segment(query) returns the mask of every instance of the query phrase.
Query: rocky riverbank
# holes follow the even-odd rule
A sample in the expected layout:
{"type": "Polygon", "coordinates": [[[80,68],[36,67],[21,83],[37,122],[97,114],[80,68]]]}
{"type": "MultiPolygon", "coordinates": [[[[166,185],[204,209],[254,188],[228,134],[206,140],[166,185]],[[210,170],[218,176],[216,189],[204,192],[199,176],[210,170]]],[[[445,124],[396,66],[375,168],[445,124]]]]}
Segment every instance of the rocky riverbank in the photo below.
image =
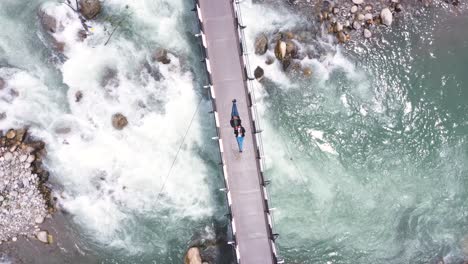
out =
{"type": "Polygon", "coordinates": [[[309,25],[278,32],[262,32],[256,36],[254,46],[255,54],[262,56],[265,60],[263,66],[257,66],[254,70],[254,76],[258,81],[262,81],[265,71],[262,67],[274,64],[277,60],[281,64],[284,71],[308,77],[312,76],[312,68],[307,63],[303,63],[305,59],[320,59],[323,55],[318,38],[326,39],[325,35],[331,34],[335,37],[335,41],[344,45],[351,41],[363,41],[381,33],[382,29],[389,28],[406,12],[412,12],[431,7],[452,8],[457,9],[462,4],[457,0],[448,0],[444,1],[432,0],[380,0],[376,1],[364,0],[286,0],[282,1],[276,0],[255,1],[256,4],[265,5],[275,5],[287,3],[287,5],[293,12],[298,13],[310,21],[309,25]]]}
{"type": "Polygon", "coordinates": [[[50,190],[46,183],[48,179],[48,172],[42,168],[41,162],[45,154],[45,146],[43,142],[34,140],[27,135],[26,129],[20,129],[16,130],[10,129],[4,134],[0,130],[0,228],[1,226],[0,238],[0,242],[17,241],[18,236],[36,237],[40,241],[44,243],[52,243],[53,239],[46,230],[41,230],[40,226],[45,220],[54,210],[50,195],[50,190]]]}

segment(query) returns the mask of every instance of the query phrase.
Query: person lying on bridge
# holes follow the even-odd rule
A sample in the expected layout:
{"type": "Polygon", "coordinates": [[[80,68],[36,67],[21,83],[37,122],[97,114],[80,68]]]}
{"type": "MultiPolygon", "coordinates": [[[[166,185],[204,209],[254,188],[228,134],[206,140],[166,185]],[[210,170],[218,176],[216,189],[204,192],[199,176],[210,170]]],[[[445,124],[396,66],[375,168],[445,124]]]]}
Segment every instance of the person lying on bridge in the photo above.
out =
{"type": "Polygon", "coordinates": [[[245,128],[240,125],[234,128],[234,134],[235,134],[239,149],[239,152],[243,152],[243,143],[245,135],[245,128]]]}
{"type": "Polygon", "coordinates": [[[233,101],[232,99],[233,106],[232,104],[231,119],[230,121],[231,127],[236,128],[236,127],[241,125],[241,120],[238,111],[236,103],[236,99],[234,99],[233,101]]]}

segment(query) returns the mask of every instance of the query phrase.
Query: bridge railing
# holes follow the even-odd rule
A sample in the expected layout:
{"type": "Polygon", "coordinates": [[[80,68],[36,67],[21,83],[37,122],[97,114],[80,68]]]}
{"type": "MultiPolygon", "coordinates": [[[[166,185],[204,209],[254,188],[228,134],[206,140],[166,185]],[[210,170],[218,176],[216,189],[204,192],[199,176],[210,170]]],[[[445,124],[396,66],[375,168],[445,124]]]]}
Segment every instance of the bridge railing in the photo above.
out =
{"type": "MultiPolygon", "coordinates": [[[[235,16],[240,46],[240,49],[245,73],[250,113],[253,123],[254,142],[257,148],[257,159],[259,164],[262,189],[264,199],[264,203],[266,218],[270,228],[269,235],[274,258],[276,263],[285,263],[278,257],[275,240],[279,235],[273,232],[275,223],[272,212],[273,208],[270,209],[271,199],[268,194],[269,182],[264,179],[265,162],[265,158],[260,120],[258,110],[256,106],[255,86],[255,78],[251,77],[252,71],[249,58],[248,47],[244,31],[246,27],[243,23],[240,1],[232,0],[234,14],[235,16]]],[[[199,32],[195,36],[199,37],[201,42],[200,49],[202,60],[205,64],[206,74],[209,83],[203,87],[208,88],[208,93],[211,99],[217,134],[217,137],[213,137],[218,141],[218,146],[220,150],[220,161],[221,173],[224,179],[226,198],[228,202],[228,215],[231,224],[227,235],[232,238],[228,243],[232,244],[238,263],[241,263],[241,258],[236,238],[236,226],[235,219],[232,215],[232,202],[231,195],[229,188],[226,165],[222,163],[224,152],[222,145],[222,139],[220,135],[220,129],[219,119],[216,107],[216,98],[211,77],[211,68],[209,59],[206,52],[207,46],[206,38],[204,33],[203,22],[199,5],[198,0],[194,0],[194,8],[192,9],[197,15],[198,28],[199,32]]]]}
{"type": "Polygon", "coordinates": [[[269,180],[265,180],[264,170],[266,169],[265,156],[262,134],[262,126],[261,126],[259,113],[257,107],[257,99],[255,94],[256,90],[256,81],[252,74],[253,72],[250,62],[250,56],[248,39],[245,35],[245,30],[247,26],[243,20],[241,4],[242,0],[232,0],[236,21],[241,53],[245,74],[247,85],[251,113],[251,117],[253,121],[253,131],[255,135],[257,151],[257,157],[261,173],[261,180],[264,196],[267,219],[270,226],[270,237],[275,260],[278,263],[284,263],[284,261],[278,257],[275,241],[279,234],[274,233],[275,225],[274,214],[272,213],[273,209],[268,206],[272,204],[271,197],[268,195],[269,191],[269,180]]]}
{"type": "Polygon", "coordinates": [[[227,213],[226,215],[230,223],[229,223],[227,232],[228,242],[232,246],[232,254],[236,257],[237,263],[241,262],[238,242],[236,236],[236,226],[235,219],[232,214],[232,200],[229,188],[229,181],[226,164],[223,163],[224,159],[223,140],[220,133],[220,125],[216,102],[216,95],[213,87],[210,62],[207,51],[207,41],[204,32],[203,22],[199,5],[198,0],[193,1],[194,6],[192,11],[194,11],[197,17],[197,27],[195,35],[200,41],[200,54],[202,58],[201,60],[205,65],[205,75],[207,79],[207,84],[203,87],[207,89],[208,96],[211,100],[213,110],[210,112],[213,114],[216,130],[216,137],[212,137],[218,144],[220,161],[219,165],[220,175],[223,175],[224,186],[223,190],[225,194],[225,198],[227,202],[227,213]]]}

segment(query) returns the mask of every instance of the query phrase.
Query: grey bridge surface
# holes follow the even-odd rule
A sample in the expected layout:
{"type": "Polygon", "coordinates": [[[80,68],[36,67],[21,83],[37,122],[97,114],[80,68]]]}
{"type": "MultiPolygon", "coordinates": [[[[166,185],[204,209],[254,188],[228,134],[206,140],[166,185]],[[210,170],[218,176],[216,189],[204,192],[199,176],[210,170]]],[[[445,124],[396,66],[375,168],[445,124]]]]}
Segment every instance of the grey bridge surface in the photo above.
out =
{"type": "Polygon", "coordinates": [[[263,152],[261,144],[261,139],[254,101],[252,81],[249,77],[250,67],[248,63],[248,56],[245,52],[245,40],[241,18],[239,3],[231,0],[196,0],[195,7],[199,22],[200,32],[197,36],[201,38],[209,81],[209,88],[213,105],[218,138],[219,145],[229,207],[233,239],[231,243],[235,249],[237,262],[244,264],[262,264],[281,263],[276,256],[276,247],[274,241],[277,235],[273,234],[272,221],[268,204],[268,197],[263,176],[263,152]],[[238,110],[242,119],[242,123],[246,130],[243,153],[239,153],[236,140],[230,123],[232,102],[233,98],[237,99],[238,110]]]}

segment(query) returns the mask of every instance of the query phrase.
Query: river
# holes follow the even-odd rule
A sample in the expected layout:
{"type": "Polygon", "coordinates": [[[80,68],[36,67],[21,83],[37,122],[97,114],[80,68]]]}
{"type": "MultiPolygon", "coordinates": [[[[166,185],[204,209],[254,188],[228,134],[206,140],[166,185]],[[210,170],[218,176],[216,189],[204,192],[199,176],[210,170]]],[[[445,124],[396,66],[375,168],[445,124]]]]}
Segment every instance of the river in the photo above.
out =
{"type": "MultiPolygon", "coordinates": [[[[275,217],[275,231],[279,233],[279,252],[288,263],[435,263],[442,258],[447,263],[463,263],[463,239],[468,233],[467,216],[468,156],[468,74],[468,12],[431,8],[402,16],[389,29],[383,29],[370,40],[338,45],[329,37],[319,33],[310,44],[320,53],[319,58],[305,59],[302,63],[312,68],[312,78],[285,74],[278,63],[266,65],[264,56],[252,56],[251,63],[264,67],[266,79],[257,85],[258,103],[262,118],[268,177],[272,180],[270,197],[275,217]]],[[[219,236],[226,224],[224,195],[219,191],[223,184],[217,168],[218,156],[216,147],[211,139],[215,133],[209,102],[202,87],[205,83],[197,44],[192,31],[194,20],[190,1],[176,0],[105,1],[103,11],[97,20],[90,22],[94,32],[83,43],[65,34],[67,46],[62,56],[53,50],[37,18],[37,9],[47,1],[2,0],[0,6],[0,76],[18,92],[18,96],[1,94],[0,112],[6,112],[6,118],[0,121],[0,129],[29,126],[31,134],[45,141],[47,148],[46,167],[50,172],[63,221],[73,232],[78,254],[87,255],[89,263],[181,263],[186,249],[192,241],[219,236]],[[152,55],[159,46],[169,50],[171,63],[166,66],[150,60],[152,55]],[[130,124],[119,132],[112,127],[111,118],[114,113],[125,113],[130,124]],[[106,46],[110,33],[118,24],[118,28],[106,46]],[[76,91],[82,92],[83,98],[77,103],[76,91]]],[[[242,5],[250,44],[259,33],[318,27],[315,23],[283,4],[251,3],[247,1],[242,5]]],[[[82,263],[68,250],[58,252],[50,262],[39,258],[41,263],[82,263]]],[[[15,263],[21,256],[0,256],[15,263]]],[[[62,5],[57,10],[66,14],[71,11],[62,5]]],[[[220,256],[219,263],[228,263],[230,258],[220,256]]]]}

